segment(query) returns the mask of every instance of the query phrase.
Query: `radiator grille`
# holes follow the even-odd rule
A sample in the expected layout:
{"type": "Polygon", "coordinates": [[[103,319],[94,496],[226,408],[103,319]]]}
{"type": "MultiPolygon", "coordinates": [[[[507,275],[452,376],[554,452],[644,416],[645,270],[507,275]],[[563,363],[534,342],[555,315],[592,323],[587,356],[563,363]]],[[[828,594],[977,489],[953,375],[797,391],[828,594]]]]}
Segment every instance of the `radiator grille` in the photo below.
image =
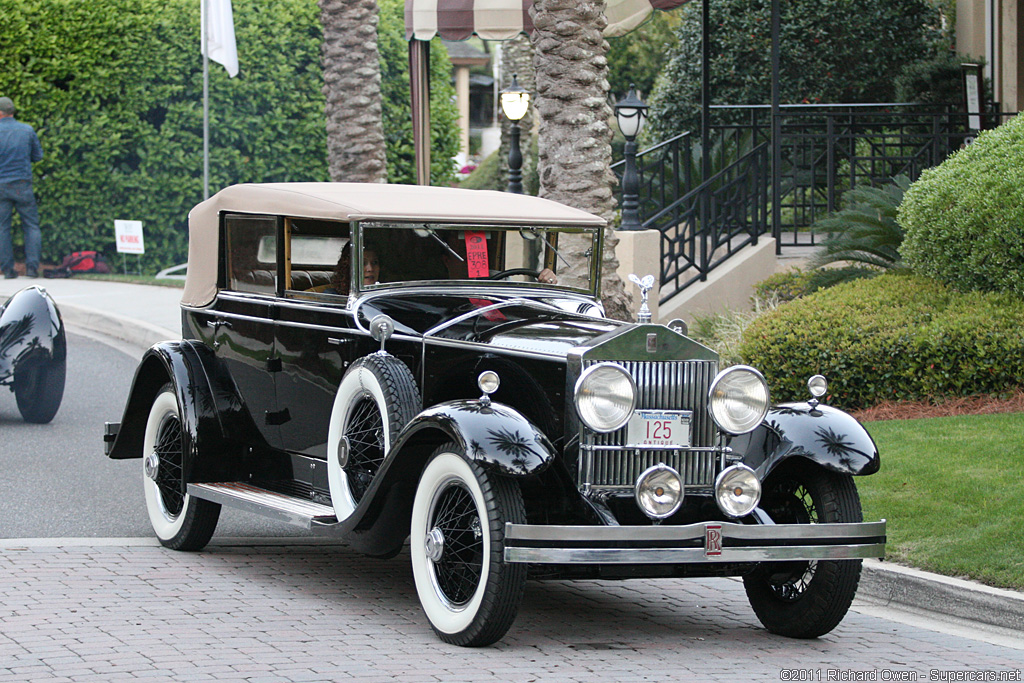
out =
{"type": "MultiPolygon", "coordinates": [[[[627,449],[623,447],[627,436],[625,428],[606,434],[595,433],[581,424],[580,442],[582,446],[579,475],[581,484],[596,487],[610,487],[633,486],[637,478],[645,469],[659,463],[671,466],[681,474],[688,489],[712,487],[716,474],[717,454],[711,450],[715,447],[716,429],[707,409],[707,398],[711,383],[717,372],[717,363],[706,361],[667,361],[661,362],[611,361],[625,368],[634,379],[638,392],[637,409],[691,410],[691,449],[657,450],[627,449]]],[[[583,362],[583,370],[597,361],[583,362]]]]}

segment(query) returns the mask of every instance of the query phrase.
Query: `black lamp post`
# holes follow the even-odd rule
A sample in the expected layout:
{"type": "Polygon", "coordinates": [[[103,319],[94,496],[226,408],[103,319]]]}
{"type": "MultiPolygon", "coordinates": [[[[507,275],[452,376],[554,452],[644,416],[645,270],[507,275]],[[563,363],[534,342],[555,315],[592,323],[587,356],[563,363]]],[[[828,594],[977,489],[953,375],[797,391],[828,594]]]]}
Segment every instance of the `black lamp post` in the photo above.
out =
{"type": "Polygon", "coordinates": [[[509,170],[508,192],[522,194],[523,190],[522,181],[522,166],[523,160],[520,145],[520,126],[519,122],[526,114],[529,106],[530,94],[518,84],[515,74],[511,86],[501,92],[500,99],[502,110],[512,124],[510,135],[510,149],[508,162],[509,170]]]}
{"type": "Polygon", "coordinates": [[[639,212],[639,178],[636,166],[637,145],[635,139],[642,130],[649,108],[636,94],[634,85],[632,83],[628,94],[614,106],[614,110],[618,127],[626,140],[624,148],[625,167],[622,180],[623,198],[620,230],[642,230],[639,212]]]}

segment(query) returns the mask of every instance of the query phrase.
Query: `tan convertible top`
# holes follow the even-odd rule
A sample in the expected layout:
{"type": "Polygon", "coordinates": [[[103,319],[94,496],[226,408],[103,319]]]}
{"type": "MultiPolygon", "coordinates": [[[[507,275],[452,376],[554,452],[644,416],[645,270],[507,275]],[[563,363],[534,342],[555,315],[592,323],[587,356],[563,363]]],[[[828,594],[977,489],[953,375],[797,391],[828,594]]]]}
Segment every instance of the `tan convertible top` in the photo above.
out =
{"type": "Polygon", "coordinates": [[[548,200],[530,196],[490,191],[424,186],[347,183],[278,183],[274,184],[246,184],[230,186],[193,208],[189,215],[189,261],[182,305],[203,306],[211,302],[216,294],[219,216],[223,211],[302,218],[318,218],[343,221],[364,220],[386,220],[463,223],[604,226],[605,221],[597,216],[548,200]]]}

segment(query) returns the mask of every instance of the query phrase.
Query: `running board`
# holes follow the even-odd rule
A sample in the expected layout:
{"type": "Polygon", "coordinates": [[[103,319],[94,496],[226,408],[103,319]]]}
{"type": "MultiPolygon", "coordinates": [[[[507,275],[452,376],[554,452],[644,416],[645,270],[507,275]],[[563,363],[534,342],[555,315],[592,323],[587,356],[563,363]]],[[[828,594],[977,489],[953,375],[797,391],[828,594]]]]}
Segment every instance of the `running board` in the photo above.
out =
{"type": "Polygon", "coordinates": [[[324,505],[305,499],[287,495],[241,482],[224,482],[220,483],[189,483],[187,489],[188,494],[195,497],[250,512],[309,529],[320,530],[338,524],[333,507],[324,505]]]}

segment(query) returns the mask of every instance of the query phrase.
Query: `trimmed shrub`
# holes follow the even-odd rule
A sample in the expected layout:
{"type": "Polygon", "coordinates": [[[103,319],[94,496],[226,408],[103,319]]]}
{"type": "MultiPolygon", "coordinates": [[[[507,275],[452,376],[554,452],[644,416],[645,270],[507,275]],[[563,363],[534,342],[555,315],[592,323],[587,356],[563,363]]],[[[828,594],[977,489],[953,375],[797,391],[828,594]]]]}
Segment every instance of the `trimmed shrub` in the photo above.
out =
{"type": "Polygon", "coordinates": [[[913,400],[1004,392],[1024,384],[1024,302],[1012,295],[996,293],[958,293],[935,281],[915,276],[888,274],[847,283],[799,299],[764,314],[746,328],[740,350],[743,361],[761,370],[768,379],[775,401],[807,400],[806,379],[815,373],[824,374],[830,382],[830,402],[845,409],[863,408],[885,400],[913,400]]]}
{"type": "Polygon", "coordinates": [[[907,192],[898,212],[898,220],[907,233],[900,251],[905,261],[915,272],[932,277],[959,290],[1005,291],[1024,296],[1024,119],[1019,115],[1000,127],[982,133],[974,143],[952,155],[939,166],[926,170],[907,192]]]}
{"type": "Polygon", "coordinates": [[[794,268],[784,272],[775,274],[756,284],[754,288],[754,299],[762,301],[774,300],[780,303],[785,303],[846,281],[870,277],[880,274],[880,271],[851,266],[852,267],[833,268],[804,271],[794,268]]]}
{"type": "MultiPolygon", "coordinates": [[[[199,36],[199,3],[192,0],[6,0],[0,15],[4,59],[0,74],[0,94],[13,97],[21,119],[37,128],[46,158],[34,165],[45,260],[56,261],[73,250],[114,251],[113,222],[116,218],[144,220],[146,252],[140,266],[147,273],[184,261],[187,249],[186,213],[202,199],[202,65],[199,36]]],[[[328,181],[321,58],[322,32],[317,4],[306,0],[237,0],[232,4],[241,73],[232,80],[218,63],[210,62],[210,192],[238,182],[328,181]]],[[[390,179],[412,182],[413,168],[407,79],[397,82],[408,60],[400,0],[382,3],[380,52],[387,88],[382,90],[390,179]]],[[[432,48],[433,182],[442,185],[453,177],[450,157],[458,146],[457,115],[447,53],[439,41],[432,48]]]]}

